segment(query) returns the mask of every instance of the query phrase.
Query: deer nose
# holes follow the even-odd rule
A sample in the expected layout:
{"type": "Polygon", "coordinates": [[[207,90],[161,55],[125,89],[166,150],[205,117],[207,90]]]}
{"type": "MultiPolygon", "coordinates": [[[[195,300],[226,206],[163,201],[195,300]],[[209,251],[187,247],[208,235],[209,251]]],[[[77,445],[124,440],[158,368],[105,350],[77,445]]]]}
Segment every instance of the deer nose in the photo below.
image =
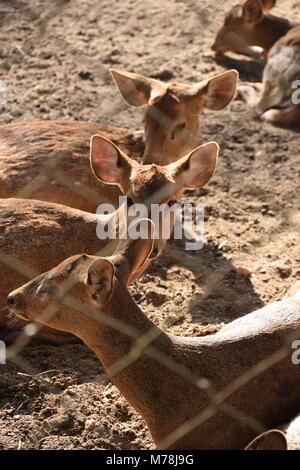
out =
{"type": "Polygon", "coordinates": [[[15,305],[15,300],[13,296],[9,295],[7,298],[7,305],[10,309],[11,308],[15,305]]]}

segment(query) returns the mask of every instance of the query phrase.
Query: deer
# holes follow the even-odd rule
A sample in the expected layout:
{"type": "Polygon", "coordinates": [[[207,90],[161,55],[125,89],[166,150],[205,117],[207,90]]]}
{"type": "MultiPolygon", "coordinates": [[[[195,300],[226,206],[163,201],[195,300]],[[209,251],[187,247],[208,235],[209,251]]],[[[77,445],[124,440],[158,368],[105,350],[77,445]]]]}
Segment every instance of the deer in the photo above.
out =
{"type": "MultiPolygon", "coordinates": [[[[169,335],[153,323],[133,300],[126,286],[127,279],[126,270],[120,270],[113,257],[93,257],[84,253],[65,260],[60,264],[10,293],[7,299],[7,304],[11,314],[30,322],[41,322],[61,331],[66,331],[80,338],[97,356],[114,384],[132,407],[143,417],[158,449],[202,449],[215,450],[244,448],[257,434],[277,424],[289,420],[299,407],[300,367],[292,362],[292,343],[300,334],[300,291],[292,297],[276,302],[236,319],[214,334],[200,337],[181,337],[169,335]]],[[[126,261],[130,269],[139,253],[132,250],[126,261]]]]}
{"type": "Polygon", "coordinates": [[[249,56],[255,59],[266,60],[269,52],[273,45],[292,28],[297,24],[284,18],[270,14],[269,11],[276,5],[276,0],[246,0],[244,4],[238,4],[231,8],[225,15],[224,23],[218,32],[211,49],[216,52],[216,57],[221,59],[225,52],[233,52],[249,56]]]}
{"type": "Polygon", "coordinates": [[[269,52],[266,65],[263,72],[263,77],[262,84],[239,86],[239,92],[241,96],[255,111],[262,120],[277,126],[289,128],[299,128],[300,122],[300,101],[299,97],[300,71],[300,25],[292,29],[275,43],[269,52]]]}
{"type": "MultiPolygon", "coordinates": [[[[269,51],[267,63],[263,73],[263,80],[261,88],[258,95],[258,100],[255,104],[255,108],[261,119],[274,125],[285,127],[294,127],[299,128],[300,124],[300,101],[299,97],[300,71],[300,25],[289,31],[286,35],[279,39],[269,51]]],[[[250,104],[254,102],[251,93],[248,100],[250,104]]]]}
{"type": "Polygon", "coordinates": [[[199,145],[199,117],[203,109],[220,110],[227,106],[235,96],[238,74],[235,70],[220,73],[193,85],[184,84],[177,82],[167,83],[139,74],[112,69],[111,72],[120,93],[131,106],[145,106],[145,145],[140,133],[127,129],[123,129],[108,125],[77,121],[56,121],[22,122],[0,126],[0,198],[10,197],[32,199],[62,204],[88,212],[94,212],[101,201],[117,205],[120,192],[117,186],[108,191],[106,186],[94,179],[89,166],[89,143],[91,135],[100,134],[112,141],[133,158],[138,160],[143,155],[142,164],[151,164],[166,165],[176,161],[199,145]]]}
{"type": "Polygon", "coordinates": [[[240,52],[257,58],[257,52],[253,46],[262,48],[265,66],[262,77],[262,83],[240,86],[238,91],[240,95],[257,113],[262,120],[283,127],[299,127],[300,121],[300,110],[298,93],[293,84],[300,78],[299,60],[300,56],[300,26],[286,19],[269,14],[269,10],[275,6],[275,0],[247,0],[244,4],[233,7],[226,15],[224,25],[220,30],[212,47],[219,58],[226,51],[240,52]]]}
{"type": "MultiPolygon", "coordinates": [[[[138,218],[134,210],[141,203],[148,211],[154,203],[171,210],[165,213],[164,222],[169,219],[169,226],[166,231],[162,230],[161,215],[155,224],[154,255],[159,256],[171,232],[175,217],[171,206],[177,201],[184,189],[200,188],[210,180],[214,173],[216,167],[219,148],[215,141],[198,147],[178,161],[165,166],[140,164],[129,157],[110,141],[103,137],[95,135],[91,140],[91,167],[95,176],[110,188],[118,185],[126,196],[125,200],[116,211],[112,205],[110,213],[101,212],[94,214],[58,204],[35,200],[10,198],[0,200],[0,262],[2,277],[0,292],[0,326],[5,330],[1,335],[9,338],[10,331],[16,331],[24,326],[19,322],[7,331],[7,319],[3,309],[6,304],[7,293],[36,275],[49,269],[53,264],[57,264],[67,257],[82,251],[92,254],[100,252],[110,255],[121,248],[123,226],[126,220],[130,222],[138,218]],[[113,216],[116,227],[115,236],[97,236],[101,232],[105,232],[113,216]]],[[[40,331],[39,339],[59,343],[64,341],[58,333],[46,331],[40,331]]],[[[146,264],[138,275],[146,269],[146,264]]],[[[125,232],[125,238],[129,235],[125,232]]]]}

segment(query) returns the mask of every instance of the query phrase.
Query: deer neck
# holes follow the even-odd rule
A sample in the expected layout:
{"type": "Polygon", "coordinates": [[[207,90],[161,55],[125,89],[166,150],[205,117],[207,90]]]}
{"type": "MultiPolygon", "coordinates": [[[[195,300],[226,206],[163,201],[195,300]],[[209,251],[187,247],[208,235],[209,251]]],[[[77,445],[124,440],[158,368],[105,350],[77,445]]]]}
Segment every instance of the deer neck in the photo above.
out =
{"type": "Polygon", "coordinates": [[[96,235],[100,243],[101,253],[100,251],[101,256],[109,256],[114,252],[118,250],[120,244],[120,240],[124,240],[124,243],[127,239],[127,228],[128,222],[127,205],[123,203],[114,211],[108,214],[104,214],[98,213],[93,215],[93,220],[96,225],[96,235]]]}
{"type": "Polygon", "coordinates": [[[155,413],[152,407],[160,406],[155,396],[160,394],[159,389],[161,385],[164,375],[170,373],[167,368],[164,368],[158,360],[146,353],[148,343],[151,350],[155,350],[155,354],[170,356],[173,346],[172,340],[149,320],[134,302],[127,291],[115,280],[113,296],[104,310],[97,309],[98,318],[87,317],[87,323],[80,333],[81,339],[93,350],[120,391],[133,406],[148,421],[155,413]],[[141,349],[136,349],[138,338],[141,342],[141,349]],[[110,321],[116,326],[110,326],[110,321]],[[138,351],[135,356],[132,351],[138,351]]]}
{"type": "Polygon", "coordinates": [[[255,40],[253,45],[261,47],[267,51],[271,48],[276,41],[287,33],[294,25],[286,19],[269,14],[265,14],[263,20],[255,26],[253,33],[252,33],[255,40]]]}

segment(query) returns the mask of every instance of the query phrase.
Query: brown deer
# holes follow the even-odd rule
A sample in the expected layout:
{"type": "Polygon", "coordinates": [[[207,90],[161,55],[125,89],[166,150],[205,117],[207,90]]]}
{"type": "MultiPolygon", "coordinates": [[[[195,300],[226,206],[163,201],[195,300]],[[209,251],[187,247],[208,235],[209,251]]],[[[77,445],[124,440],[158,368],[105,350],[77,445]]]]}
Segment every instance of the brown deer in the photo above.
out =
{"type": "MultiPolygon", "coordinates": [[[[10,311],[26,321],[41,321],[61,331],[67,331],[81,338],[96,354],[114,383],[127,400],[145,419],[154,441],[159,448],[182,449],[243,449],[257,433],[289,419],[299,408],[300,367],[292,362],[292,341],[300,335],[300,295],[270,305],[235,320],[215,334],[202,337],[186,338],[168,335],[152,323],[134,302],[126,287],[126,276],[121,273],[113,258],[97,258],[82,254],[67,260],[10,294],[7,300],[10,311]]],[[[129,266],[133,265],[139,253],[133,250],[128,258],[129,266]]]]}
{"type": "MultiPolygon", "coordinates": [[[[119,246],[119,220],[124,210],[123,205],[109,217],[116,217],[117,231],[115,240],[98,238],[96,233],[101,227],[105,232],[108,223],[108,216],[95,214],[52,203],[41,201],[9,198],[11,199],[0,199],[0,262],[2,277],[0,292],[0,325],[7,325],[7,319],[3,308],[6,303],[6,297],[9,292],[36,275],[43,272],[67,257],[82,251],[93,254],[105,249],[105,255],[112,254],[119,246]]],[[[125,217],[131,214],[132,204],[143,203],[148,210],[152,204],[173,205],[185,188],[199,188],[206,184],[213,175],[217,161],[218,145],[213,142],[199,147],[176,162],[165,166],[151,165],[142,165],[128,157],[111,142],[99,136],[93,136],[91,146],[91,164],[96,177],[111,187],[117,184],[128,197],[125,209],[125,217]]],[[[167,240],[169,234],[162,233],[160,219],[156,222],[155,257],[159,254],[167,240]]],[[[170,229],[171,231],[174,216],[170,211],[170,229]]],[[[51,341],[51,335],[46,332],[44,338],[51,341]]],[[[53,333],[53,340],[60,342],[60,338],[55,338],[53,333]]],[[[131,220],[136,217],[132,213],[131,220]]]]}
{"type": "Polygon", "coordinates": [[[199,116],[204,108],[220,110],[229,104],[235,94],[238,76],[237,72],[233,70],[216,75],[193,85],[186,85],[178,83],[164,83],[141,75],[112,70],[113,76],[120,91],[128,103],[135,106],[145,105],[145,148],[140,134],[128,129],[122,129],[107,125],[84,122],[50,121],[19,123],[0,126],[0,197],[28,198],[63,204],[85,211],[94,212],[100,202],[105,201],[117,204],[120,193],[118,187],[107,190],[100,181],[96,181],[90,171],[88,156],[90,137],[94,134],[100,134],[111,140],[132,157],[136,159],[144,153],[143,164],[153,163],[165,165],[175,161],[199,145],[199,116]]]}
{"type": "Polygon", "coordinates": [[[300,25],[290,30],[290,31],[276,42],[269,52],[266,65],[263,72],[263,80],[262,84],[248,85],[239,87],[239,91],[242,97],[250,106],[254,107],[261,119],[276,125],[284,127],[299,128],[300,124],[300,29],[300,25]]]}
{"type": "Polygon", "coordinates": [[[263,81],[261,91],[256,105],[256,109],[262,119],[275,125],[286,127],[300,127],[300,94],[299,90],[300,86],[300,26],[297,26],[276,42],[269,52],[266,66],[263,73],[263,81]]]}
{"type": "Polygon", "coordinates": [[[237,5],[232,8],[226,13],[223,25],[218,32],[212,48],[217,53],[217,57],[221,57],[226,52],[230,51],[250,56],[254,58],[259,57],[256,47],[262,48],[262,56],[266,59],[268,52],[277,40],[286,34],[296,24],[284,18],[272,15],[268,12],[275,6],[276,0],[246,0],[244,4],[237,5]]]}

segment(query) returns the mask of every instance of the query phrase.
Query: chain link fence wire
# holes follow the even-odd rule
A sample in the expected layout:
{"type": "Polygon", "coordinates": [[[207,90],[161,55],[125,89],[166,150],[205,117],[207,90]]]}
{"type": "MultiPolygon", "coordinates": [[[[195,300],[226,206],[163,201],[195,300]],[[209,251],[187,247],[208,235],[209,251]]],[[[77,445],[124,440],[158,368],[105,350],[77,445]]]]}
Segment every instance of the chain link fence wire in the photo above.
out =
{"type": "MultiPolygon", "coordinates": [[[[291,354],[291,345],[293,340],[299,337],[300,329],[282,339],[282,346],[274,353],[257,364],[230,383],[222,390],[215,390],[212,382],[205,377],[196,375],[187,368],[155,348],[153,344],[162,332],[155,326],[144,334],[122,321],[114,319],[102,312],[96,315],[89,305],[74,300],[69,294],[76,282],[68,278],[60,287],[60,294],[40,314],[40,318],[45,324],[63,305],[94,318],[98,322],[109,326],[126,335],[132,339],[132,347],[128,353],[109,367],[107,374],[112,379],[144,355],[152,358],[163,366],[178,374],[178,379],[184,379],[207,394],[209,405],[197,415],[190,418],[181,426],[172,432],[161,444],[161,448],[168,448],[220,411],[239,423],[242,423],[257,434],[266,430],[266,426],[242,411],[230,405],[227,401],[233,393],[240,389],[246,384],[291,354]]],[[[45,37],[58,47],[69,51],[76,61],[92,67],[93,71],[100,80],[109,81],[109,72],[103,64],[94,64],[93,60],[70,44],[62,37],[53,35],[49,27],[53,19],[61,14],[71,4],[73,0],[57,0],[41,12],[29,7],[27,3],[15,0],[1,0],[0,8],[4,8],[6,13],[5,21],[9,22],[17,13],[27,20],[34,23],[35,32],[23,41],[21,47],[22,53],[27,54],[45,37]]],[[[59,161],[66,156],[64,152],[58,152],[55,157],[46,162],[42,172],[19,191],[14,197],[28,199],[40,188],[51,181],[55,181],[94,203],[94,196],[88,189],[76,187],[67,176],[55,168],[59,161]]],[[[43,326],[40,322],[30,322],[23,330],[12,344],[7,347],[6,354],[7,360],[12,362],[27,375],[39,381],[49,380],[48,374],[53,371],[39,371],[22,357],[22,352],[43,326]]],[[[185,0],[184,4],[197,15],[201,27],[209,28],[215,34],[217,27],[215,20],[217,12],[221,18],[225,10],[232,5],[231,0],[220,2],[216,5],[212,0],[200,3],[192,0],[185,0]]],[[[1,261],[30,280],[38,275],[22,261],[13,256],[0,252],[1,261]]],[[[291,216],[290,211],[277,226],[273,228],[272,233],[261,239],[261,244],[267,246],[270,240],[293,227],[296,231],[300,232],[300,224],[290,220],[291,216]]],[[[239,132],[242,121],[252,119],[257,113],[248,111],[242,116],[238,115],[237,120],[225,126],[223,133],[227,138],[239,132]]],[[[193,264],[190,255],[186,254],[181,247],[168,245],[166,251],[176,260],[185,257],[188,263],[193,264]]],[[[110,115],[101,116],[107,122],[116,112],[126,109],[127,104],[116,94],[116,100],[112,105],[110,115]]],[[[175,47],[166,48],[163,53],[175,56],[181,48],[188,45],[189,35],[175,47]]],[[[169,117],[157,110],[151,117],[159,122],[171,121],[169,117]]],[[[222,277],[232,268],[229,262],[219,275],[222,277]]],[[[207,287],[207,295],[212,291],[215,280],[213,277],[207,287]]],[[[152,68],[146,67],[140,72],[147,74],[153,70],[153,63],[152,68]]]]}

